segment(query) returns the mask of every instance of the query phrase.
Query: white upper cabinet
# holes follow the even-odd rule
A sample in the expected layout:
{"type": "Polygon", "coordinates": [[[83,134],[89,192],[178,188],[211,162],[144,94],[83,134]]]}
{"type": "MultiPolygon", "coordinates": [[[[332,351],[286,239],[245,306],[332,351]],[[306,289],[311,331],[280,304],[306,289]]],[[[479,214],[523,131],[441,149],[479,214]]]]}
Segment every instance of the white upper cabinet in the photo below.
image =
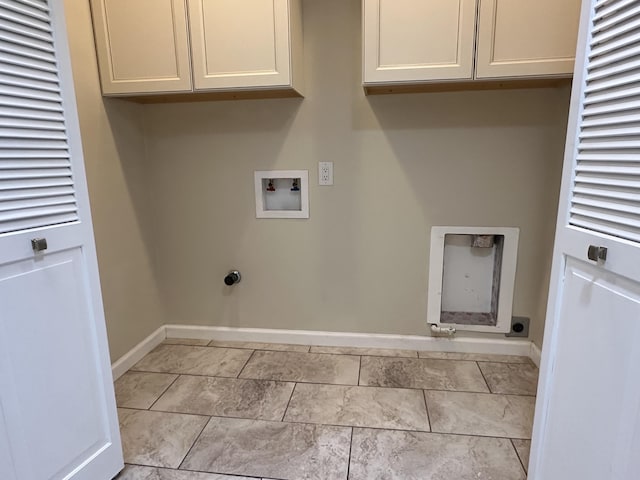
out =
{"type": "Polygon", "coordinates": [[[513,78],[541,78],[557,76],[572,76],[581,0],[420,0],[363,0],[363,85],[368,86],[433,84],[439,82],[472,82],[478,80],[513,78]]]}
{"type": "Polygon", "coordinates": [[[300,0],[91,0],[98,58],[104,95],[138,95],[200,92],[277,91],[299,92],[301,87],[302,30],[300,0]]]}
{"type": "Polygon", "coordinates": [[[364,83],[413,82],[447,79],[471,79],[473,75],[473,67],[476,6],[476,0],[432,0],[426,1],[404,0],[363,0],[363,69],[364,83]]]}
{"type": "Polygon", "coordinates": [[[480,0],[477,47],[476,78],[483,78],[563,75],[570,76],[573,71],[579,20],[581,0],[538,0],[534,2],[530,0],[480,0]]]}
{"type": "Polygon", "coordinates": [[[300,15],[291,15],[290,7],[296,8],[299,4],[290,5],[287,0],[188,0],[189,12],[194,86],[196,90],[275,87],[294,88],[299,76],[292,73],[292,45],[294,38],[297,44],[301,44],[299,19],[300,15]]]}
{"type": "Polygon", "coordinates": [[[105,95],[135,93],[166,92],[187,92],[191,90],[190,60],[188,40],[187,15],[184,0],[91,0],[96,46],[99,62],[102,88],[105,95]]]}

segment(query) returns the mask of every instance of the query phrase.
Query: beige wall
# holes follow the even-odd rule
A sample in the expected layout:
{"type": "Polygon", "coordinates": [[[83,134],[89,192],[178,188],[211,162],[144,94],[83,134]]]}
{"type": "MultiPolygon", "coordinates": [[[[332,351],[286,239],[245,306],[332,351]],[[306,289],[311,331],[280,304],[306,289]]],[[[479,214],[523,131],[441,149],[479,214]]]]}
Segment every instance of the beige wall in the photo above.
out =
{"type": "Polygon", "coordinates": [[[434,225],[475,225],[516,226],[521,228],[514,314],[532,317],[532,338],[540,345],[569,94],[567,89],[447,93],[365,97],[360,84],[360,2],[356,0],[304,1],[306,98],[144,106],[148,158],[147,179],[153,190],[154,206],[159,215],[154,231],[157,247],[155,259],[169,323],[412,334],[426,334],[425,318],[430,227],[434,225]],[[309,169],[311,183],[309,220],[255,220],[252,171],[260,169],[309,169]],[[335,187],[317,187],[317,161],[334,161],[335,187]],[[229,291],[221,280],[232,266],[243,272],[243,282],[229,291]]]}
{"type": "Polygon", "coordinates": [[[112,361],[117,359],[165,322],[148,250],[151,239],[143,234],[151,229],[145,224],[150,221],[146,180],[144,135],[141,126],[141,106],[118,100],[102,100],[95,56],[88,1],[66,0],[66,15],[84,153],[98,255],[102,290],[112,361]]]}

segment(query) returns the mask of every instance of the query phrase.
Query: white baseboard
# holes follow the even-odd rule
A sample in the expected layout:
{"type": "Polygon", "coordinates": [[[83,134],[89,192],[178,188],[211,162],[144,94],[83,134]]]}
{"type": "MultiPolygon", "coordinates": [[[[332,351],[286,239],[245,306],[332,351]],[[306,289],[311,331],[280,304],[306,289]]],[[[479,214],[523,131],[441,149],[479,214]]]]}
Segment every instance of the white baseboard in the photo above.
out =
{"type": "Polygon", "coordinates": [[[159,328],[111,365],[114,382],[166,338],[185,338],[215,340],[333,346],[345,346],[371,348],[405,349],[424,351],[511,355],[528,356],[539,368],[541,351],[535,344],[527,340],[512,340],[484,338],[460,337],[449,338],[411,335],[377,334],[296,330],[180,325],[170,324],[159,328]]]}
{"type": "Polygon", "coordinates": [[[438,337],[410,335],[376,334],[295,330],[201,326],[175,325],[166,325],[166,338],[186,338],[233,341],[243,341],[273,343],[284,343],[310,345],[341,346],[376,348],[405,349],[425,351],[495,354],[530,356],[532,351],[532,343],[527,340],[514,340],[464,337],[442,338],[438,337]]]}
{"type": "Polygon", "coordinates": [[[166,326],[160,327],[112,364],[112,370],[113,380],[115,381],[152,350],[166,339],[166,326]]]}
{"type": "Polygon", "coordinates": [[[530,358],[538,368],[540,367],[541,357],[541,350],[535,343],[531,342],[531,349],[529,355],[528,355],[530,358]]]}

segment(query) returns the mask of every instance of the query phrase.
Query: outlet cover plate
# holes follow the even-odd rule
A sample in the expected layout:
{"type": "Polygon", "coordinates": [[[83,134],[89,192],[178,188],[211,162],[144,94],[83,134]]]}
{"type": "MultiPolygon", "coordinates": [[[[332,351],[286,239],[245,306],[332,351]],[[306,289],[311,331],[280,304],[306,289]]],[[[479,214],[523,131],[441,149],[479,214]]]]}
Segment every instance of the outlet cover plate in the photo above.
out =
{"type": "Polygon", "coordinates": [[[333,162],[318,162],[318,171],[319,185],[325,186],[329,186],[333,185],[333,162]]]}

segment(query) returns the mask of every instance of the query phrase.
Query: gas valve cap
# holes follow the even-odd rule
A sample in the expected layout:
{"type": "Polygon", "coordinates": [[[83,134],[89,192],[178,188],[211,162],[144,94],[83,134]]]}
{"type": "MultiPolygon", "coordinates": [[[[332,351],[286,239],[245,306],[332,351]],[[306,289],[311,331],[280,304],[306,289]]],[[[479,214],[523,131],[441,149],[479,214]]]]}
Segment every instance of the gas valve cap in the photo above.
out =
{"type": "Polygon", "coordinates": [[[235,270],[231,271],[230,271],[224,279],[224,282],[227,286],[231,286],[236,284],[240,282],[241,280],[241,275],[239,271],[235,270]]]}

